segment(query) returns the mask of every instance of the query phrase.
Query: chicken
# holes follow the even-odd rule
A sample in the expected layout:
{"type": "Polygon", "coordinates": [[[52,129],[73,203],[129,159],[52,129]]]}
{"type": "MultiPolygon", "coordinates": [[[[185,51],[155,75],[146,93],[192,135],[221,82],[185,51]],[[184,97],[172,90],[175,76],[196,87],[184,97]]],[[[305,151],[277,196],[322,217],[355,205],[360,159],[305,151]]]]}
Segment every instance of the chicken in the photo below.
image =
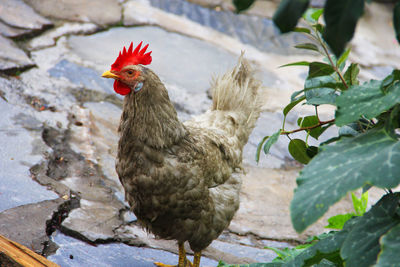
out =
{"type": "MultiPolygon", "coordinates": [[[[202,251],[227,228],[239,206],[239,192],[241,187],[242,151],[260,113],[261,106],[259,94],[261,83],[254,78],[248,62],[244,59],[242,54],[236,67],[222,76],[215,79],[212,85],[213,104],[210,110],[183,123],[178,120],[177,113],[169,98],[167,90],[156,74],[144,66],[152,62],[151,52],[146,52],[148,45],[141,49],[142,41],[133,51],[133,42],[127,51],[125,47],[111,66],[111,70],[103,73],[102,77],[115,79],[114,90],[121,95],[125,95],[119,130],[120,137],[116,165],[116,169],[125,191],[125,197],[142,226],[159,238],[176,240],[179,246],[179,267],[193,265],[186,258],[184,244],[187,240],[194,253],[193,266],[199,266],[202,251]]],[[[168,266],[161,263],[154,263],[159,266],[168,266]]]]}

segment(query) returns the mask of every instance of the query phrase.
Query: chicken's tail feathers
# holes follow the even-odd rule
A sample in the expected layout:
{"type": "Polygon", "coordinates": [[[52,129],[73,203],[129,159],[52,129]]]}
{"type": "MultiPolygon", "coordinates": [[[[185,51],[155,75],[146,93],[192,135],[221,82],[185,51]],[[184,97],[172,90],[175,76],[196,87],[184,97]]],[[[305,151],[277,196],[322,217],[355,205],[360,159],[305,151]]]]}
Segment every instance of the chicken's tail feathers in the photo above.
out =
{"type": "Polygon", "coordinates": [[[234,68],[223,75],[214,79],[212,86],[213,110],[232,111],[239,114],[237,120],[240,125],[244,126],[239,138],[243,140],[246,143],[251,132],[255,125],[260,114],[262,105],[261,89],[262,85],[261,82],[254,77],[254,73],[248,61],[244,57],[244,52],[243,50],[237,64],[234,68]]]}

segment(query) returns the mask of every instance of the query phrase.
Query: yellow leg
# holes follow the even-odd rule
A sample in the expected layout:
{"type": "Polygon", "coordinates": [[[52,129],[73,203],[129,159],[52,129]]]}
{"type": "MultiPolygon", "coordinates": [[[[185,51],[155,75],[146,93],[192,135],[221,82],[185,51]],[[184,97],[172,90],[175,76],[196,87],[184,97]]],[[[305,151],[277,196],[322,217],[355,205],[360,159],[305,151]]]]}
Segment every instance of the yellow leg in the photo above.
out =
{"type": "Polygon", "coordinates": [[[195,252],[194,254],[193,267],[198,267],[200,266],[201,252],[201,251],[199,252],[195,252]]]}
{"type": "Polygon", "coordinates": [[[186,252],[184,248],[184,244],[182,243],[183,244],[179,244],[179,260],[178,265],[167,265],[159,262],[155,262],[154,264],[159,267],[192,267],[192,265],[190,261],[186,259],[186,252]]]}

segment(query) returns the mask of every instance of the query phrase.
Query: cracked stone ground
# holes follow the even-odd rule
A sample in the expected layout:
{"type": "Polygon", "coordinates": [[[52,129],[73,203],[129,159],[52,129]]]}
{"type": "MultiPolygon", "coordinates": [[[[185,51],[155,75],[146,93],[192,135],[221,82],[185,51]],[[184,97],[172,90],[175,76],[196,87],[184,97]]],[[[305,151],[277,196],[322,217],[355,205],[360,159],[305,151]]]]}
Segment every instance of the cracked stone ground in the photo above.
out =
{"type": "MultiPolygon", "coordinates": [[[[175,242],[155,239],[140,228],[123,197],[123,191],[114,169],[114,161],[118,137],[116,132],[121,111],[122,98],[113,92],[111,81],[100,78],[101,73],[108,69],[123,45],[143,41],[150,44],[153,57],[152,69],[162,78],[182,121],[206,110],[211,103],[207,91],[212,76],[223,72],[234,65],[241,51],[251,60],[266,88],[264,111],[244,151],[246,174],[243,178],[240,209],[229,227],[204,253],[201,266],[216,266],[220,259],[231,264],[271,261],[276,255],[264,246],[285,247],[304,241],[307,236],[323,232],[326,219],[330,215],[352,210],[350,201],[346,198],[332,208],[325,217],[300,235],[293,230],[290,223],[289,206],[299,167],[291,158],[286,149],[287,141],[282,137],[269,156],[262,156],[260,164],[256,165],[254,159],[256,146],[263,136],[269,135],[280,127],[282,119],[281,109],[288,103],[291,93],[301,88],[306,71],[300,68],[279,69],[278,66],[294,61],[320,59],[314,54],[301,54],[293,48],[294,44],[305,41],[303,36],[295,34],[280,36],[269,18],[276,7],[276,1],[260,1],[247,13],[239,15],[232,13],[230,1],[185,0],[141,0],[56,1],[46,0],[0,0],[0,9],[0,156],[0,234],[18,242],[62,266],[151,266],[155,260],[174,265],[177,260],[177,248],[175,242]]],[[[360,24],[352,45],[351,61],[362,63],[361,79],[380,78],[395,68],[400,68],[400,53],[390,28],[390,5],[371,4],[360,24]]],[[[299,112],[308,113],[305,108],[294,110],[287,120],[288,126],[294,129],[299,112]]],[[[331,118],[333,109],[327,106],[321,113],[322,117],[331,118]]]]}

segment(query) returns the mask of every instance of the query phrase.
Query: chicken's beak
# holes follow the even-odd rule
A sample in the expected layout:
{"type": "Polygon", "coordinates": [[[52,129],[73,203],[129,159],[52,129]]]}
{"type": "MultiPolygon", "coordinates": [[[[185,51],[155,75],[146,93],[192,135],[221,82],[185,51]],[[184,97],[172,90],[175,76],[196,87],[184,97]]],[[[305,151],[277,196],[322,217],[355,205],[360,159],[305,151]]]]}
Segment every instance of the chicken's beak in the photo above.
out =
{"type": "Polygon", "coordinates": [[[102,77],[107,78],[119,79],[119,76],[112,73],[110,72],[112,71],[107,71],[103,73],[102,76],[102,77]]]}

